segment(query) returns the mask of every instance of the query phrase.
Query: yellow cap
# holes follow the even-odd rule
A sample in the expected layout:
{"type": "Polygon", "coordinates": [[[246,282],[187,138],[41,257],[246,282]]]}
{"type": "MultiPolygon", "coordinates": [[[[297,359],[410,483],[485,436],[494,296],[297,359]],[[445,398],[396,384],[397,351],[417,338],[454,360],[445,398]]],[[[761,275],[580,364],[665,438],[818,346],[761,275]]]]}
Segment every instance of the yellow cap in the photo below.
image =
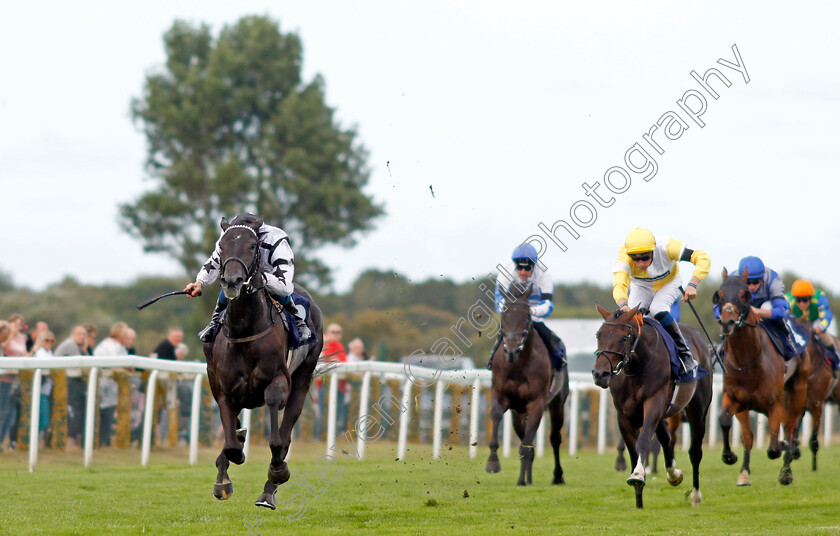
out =
{"type": "Polygon", "coordinates": [[[810,281],[804,280],[796,280],[793,284],[791,292],[794,297],[810,297],[815,294],[815,290],[813,285],[810,281]]]}
{"type": "Polygon", "coordinates": [[[648,230],[643,228],[637,227],[628,234],[625,242],[626,254],[635,254],[653,251],[655,247],[655,236],[648,230]]]}

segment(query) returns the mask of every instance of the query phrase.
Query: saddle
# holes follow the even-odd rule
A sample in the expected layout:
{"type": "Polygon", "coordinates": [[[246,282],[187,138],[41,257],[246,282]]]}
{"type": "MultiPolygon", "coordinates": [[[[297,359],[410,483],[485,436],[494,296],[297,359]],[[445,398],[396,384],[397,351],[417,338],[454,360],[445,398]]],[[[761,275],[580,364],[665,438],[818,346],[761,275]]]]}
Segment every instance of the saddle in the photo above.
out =
{"type": "Polygon", "coordinates": [[[813,340],[822,350],[826,361],[830,366],[833,370],[840,368],[840,357],[834,349],[828,347],[823,343],[821,339],[813,330],[811,335],[813,340]]]}

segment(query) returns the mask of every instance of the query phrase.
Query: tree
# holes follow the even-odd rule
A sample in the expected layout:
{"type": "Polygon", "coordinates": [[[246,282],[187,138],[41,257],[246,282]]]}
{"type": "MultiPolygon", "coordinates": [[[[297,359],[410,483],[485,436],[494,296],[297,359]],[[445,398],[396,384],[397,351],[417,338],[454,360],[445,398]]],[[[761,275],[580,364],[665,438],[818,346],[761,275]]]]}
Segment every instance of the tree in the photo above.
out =
{"type": "Polygon", "coordinates": [[[157,187],[134,202],[120,206],[120,226],[143,242],[145,251],[171,253],[189,271],[195,271],[209,254],[219,235],[219,219],[252,210],[288,232],[296,257],[296,273],[313,283],[328,283],[330,270],[311,254],[326,243],[353,246],[357,232],[367,230],[383,210],[361,191],[369,179],[366,150],[357,140],[355,128],[342,129],[333,116],[335,111],[325,104],[324,81],[318,74],[308,84],[301,79],[302,45],[296,33],[281,34],[278,23],[266,17],[252,16],[224,28],[215,40],[208,26],[194,27],[178,20],[164,36],[167,59],[164,71],[147,75],[141,98],[132,100],[132,117],[147,137],[148,151],[145,168],[157,187]]]}

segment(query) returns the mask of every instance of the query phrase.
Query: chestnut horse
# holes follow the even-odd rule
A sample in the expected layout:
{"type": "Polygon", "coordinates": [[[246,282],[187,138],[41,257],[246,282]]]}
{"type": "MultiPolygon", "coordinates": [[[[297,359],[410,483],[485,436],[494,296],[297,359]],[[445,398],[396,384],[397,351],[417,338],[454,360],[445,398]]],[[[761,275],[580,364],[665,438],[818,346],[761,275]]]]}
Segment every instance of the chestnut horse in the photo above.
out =
{"type": "Polygon", "coordinates": [[[220,240],[221,254],[220,285],[229,302],[218,334],[213,343],[204,343],[209,383],[218,406],[224,431],[224,447],[216,461],[218,472],[213,494],[220,500],[228,499],[234,492],[227,471],[230,462],[241,465],[245,460],[243,446],[246,430],[241,429],[239,415],[242,409],[266,406],[270,419],[270,440],[271,459],[264,491],[256,502],[257,506],[276,508],[274,494],[278,486],[289,480],[290,472],[285,461],[290,445],[292,430],[302,410],[323,343],[321,312],[303,288],[295,284],[295,292],[311,302],[310,313],[316,336],[315,342],[296,349],[287,364],[287,332],[266,289],[260,270],[260,246],[257,233],[263,223],[261,219],[253,225],[231,225],[223,217],[221,225],[224,232],[220,240]],[[278,426],[278,412],[285,408],[282,425],[278,426]]]}
{"type": "Polygon", "coordinates": [[[517,485],[524,486],[532,483],[532,468],[534,457],[534,439],[547,405],[550,413],[550,426],[549,439],[553,449],[555,466],[552,484],[565,484],[559,457],[561,431],[564,421],[564,404],[569,392],[568,370],[565,366],[558,375],[554,393],[548,393],[553,373],[549,351],[533,327],[528,299],[534,284],[517,281],[512,283],[505,297],[505,306],[501,316],[501,328],[503,335],[503,342],[495,352],[492,365],[491,408],[492,432],[490,444],[490,452],[485,469],[487,473],[498,473],[501,468],[497,452],[499,445],[499,428],[504,412],[510,409],[512,413],[514,429],[521,440],[520,453],[520,474],[517,485]]]}
{"type": "MultiPolygon", "coordinates": [[[[809,442],[810,449],[812,453],[812,471],[817,471],[817,454],[819,447],[818,433],[825,404],[835,380],[833,376],[832,365],[827,361],[824,346],[818,342],[818,336],[811,327],[811,322],[801,317],[797,321],[808,329],[810,337],[808,348],[810,356],[810,364],[811,372],[807,382],[807,392],[803,410],[800,415],[793,452],[794,459],[798,459],[800,455],[799,445],[802,420],[806,411],[811,414],[813,425],[812,433],[809,442]]],[[[840,347],[835,338],[835,348],[840,347]]]]}
{"type": "Polygon", "coordinates": [[[782,446],[778,439],[780,424],[784,424],[785,438],[783,465],[777,480],[785,486],[794,480],[790,464],[793,458],[793,444],[798,418],[802,414],[810,371],[810,363],[807,350],[790,361],[790,378],[786,378],[786,363],[768,335],[758,324],[758,319],[752,311],[751,304],[752,296],[746,283],[749,274],[745,271],[741,276],[729,276],[724,268],[722,286],[714,293],[713,300],[720,310],[719,322],[725,342],[724,362],[728,373],[724,375],[720,422],[724,444],[722,459],[728,465],[736,464],[738,458],[731,450],[729,436],[733,414],[741,424],[744,458],[737,482],[739,486],[750,485],[750,454],[754,438],[750,423],[749,410],[767,415],[769,423],[770,443],[767,453],[770,459],[778,459],[782,453],[782,446]]]}
{"type": "MultiPolygon", "coordinates": [[[[677,386],[671,375],[670,359],[665,343],[657,329],[643,321],[637,307],[625,313],[620,310],[612,313],[598,305],[597,309],[605,321],[596,334],[597,344],[596,359],[592,373],[595,384],[604,389],[609,388],[618,416],[619,429],[635,468],[626,482],[635,488],[637,509],[643,507],[642,493],[646,482],[644,461],[652,449],[654,432],[663,449],[668,482],[675,487],[683,481],[683,473],[676,468],[673,443],[667,419],[677,415],[684,410],[691,430],[691,442],[689,454],[693,472],[693,483],[690,495],[692,506],[698,506],[703,498],[699,488],[699,465],[702,458],[702,442],[705,435],[706,419],[712,396],[712,376],[707,375],[694,382],[682,383],[676,393],[677,386]]],[[[694,355],[705,370],[711,370],[708,350],[697,331],[688,326],[680,325],[681,330],[694,355]]]]}

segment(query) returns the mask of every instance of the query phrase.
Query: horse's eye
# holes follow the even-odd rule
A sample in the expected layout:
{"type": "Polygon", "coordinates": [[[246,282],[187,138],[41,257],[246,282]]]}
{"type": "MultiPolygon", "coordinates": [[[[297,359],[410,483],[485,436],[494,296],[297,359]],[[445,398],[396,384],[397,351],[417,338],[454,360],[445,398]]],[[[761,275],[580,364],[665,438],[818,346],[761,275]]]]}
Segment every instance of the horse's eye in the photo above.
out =
{"type": "Polygon", "coordinates": [[[251,244],[250,249],[251,251],[255,251],[256,247],[256,245],[255,244],[251,244]]]}
{"type": "Polygon", "coordinates": [[[622,342],[625,342],[629,340],[629,336],[625,336],[622,338],[622,342]]]}

